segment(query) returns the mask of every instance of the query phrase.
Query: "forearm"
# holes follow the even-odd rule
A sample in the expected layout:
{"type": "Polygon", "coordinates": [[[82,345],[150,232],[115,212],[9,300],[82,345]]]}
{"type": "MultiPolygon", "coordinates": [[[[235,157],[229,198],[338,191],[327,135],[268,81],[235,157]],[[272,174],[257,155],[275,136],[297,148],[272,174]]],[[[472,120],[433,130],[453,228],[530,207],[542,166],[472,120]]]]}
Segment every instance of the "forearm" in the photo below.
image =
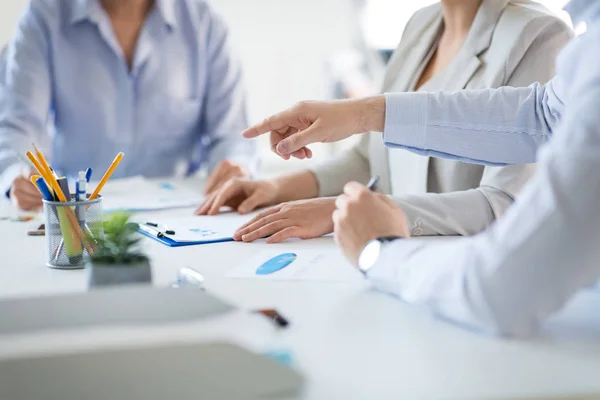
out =
{"type": "Polygon", "coordinates": [[[297,173],[282,176],[275,178],[271,181],[277,185],[277,193],[276,203],[313,198],[317,197],[319,191],[317,179],[313,173],[309,171],[302,171],[297,173]]]}
{"type": "Polygon", "coordinates": [[[452,243],[433,243],[412,239],[396,242],[386,249],[380,263],[369,272],[369,276],[379,289],[396,294],[408,302],[421,305],[444,317],[491,333],[511,335],[526,335],[534,331],[547,316],[562,307],[569,298],[581,289],[595,284],[600,278],[600,249],[597,244],[600,228],[598,223],[597,200],[600,196],[600,186],[592,184],[599,171],[596,101],[600,96],[589,100],[586,108],[565,122],[565,129],[558,133],[542,153],[537,174],[503,218],[482,234],[452,243]]]}
{"type": "Polygon", "coordinates": [[[480,232],[487,228],[507,211],[523,188],[533,175],[536,169],[534,163],[502,167],[485,167],[479,186],[474,189],[443,193],[428,193],[395,197],[394,200],[405,213],[413,236],[450,235],[470,236],[480,232]]]}
{"type": "Polygon", "coordinates": [[[409,303],[425,307],[443,318],[471,328],[493,334],[513,336],[527,336],[534,332],[549,315],[562,307],[571,296],[579,290],[595,284],[600,278],[600,270],[597,263],[600,253],[597,247],[598,227],[581,222],[580,215],[567,217],[569,211],[549,202],[540,186],[536,185],[528,189],[523,203],[516,204],[505,217],[483,234],[446,243],[429,242],[422,239],[399,240],[386,248],[378,264],[369,272],[369,278],[377,289],[396,295],[409,303]]]}
{"type": "Polygon", "coordinates": [[[2,172],[0,175],[0,197],[4,197],[8,195],[14,182],[16,178],[22,175],[26,171],[28,167],[23,163],[18,163],[10,164],[6,167],[4,167],[5,163],[0,160],[0,169],[2,172]]]}
{"type": "MultiPolygon", "coordinates": [[[[20,176],[26,171],[28,171],[33,167],[26,160],[26,152],[31,149],[32,140],[39,145],[44,142],[42,137],[37,133],[40,129],[36,126],[22,122],[19,118],[12,117],[12,113],[15,109],[9,106],[0,112],[0,197],[9,191],[15,179],[20,176]],[[32,132],[31,136],[25,132],[32,132]]],[[[6,102],[0,100],[0,107],[7,106],[6,102]]]]}
{"type": "MultiPolygon", "coordinates": [[[[240,134],[248,125],[247,95],[240,62],[231,50],[227,26],[223,20],[216,14],[211,14],[209,22],[210,28],[207,44],[207,81],[205,97],[205,106],[200,127],[200,135],[207,135],[211,152],[208,155],[208,167],[209,171],[225,159],[244,165],[252,175],[257,172],[256,144],[243,139],[240,134]]],[[[200,143],[207,138],[201,138],[200,143]]]]}
{"type": "Polygon", "coordinates": [[[3,77],[0,88],[0,189],[3,193],[11,186],[14,179],[21,174],[28,164],[24,162],[25,154],[30,148],[33,141],[39,146],[47,144],[47,129],[48,113],[51,106],[51,83],[48,60],[50,58],[48,42],[49,35],[39,3],[32,4],[21,19],[2,63],[2,73],[3,77]]]}
{"type": "MultiPolygon", "coordinates": [[[[446,193],[429,193],[417,195],[410,195],[393,198],[394,202],[403,210],[406,215],[408,226],[412,236],[434,236],[439,235],[450,236],[454,235],[469,236],[480,232],[489,226],[496,218],[495,214],[482,188],[446,193]]],[[[500,196],[508,206],[512,201],[509,197],[493,190],[492,196],[500,196]]]]}
{"type": "Polygon", "coordinates": [[[384,140],[387,146],[403,148],[418,154],[491,165],[517,164],[534,162],[538,148],[546,142],[558,124],[563,105],[555,91],[561,84],[552,80],[547,86],[535,84],[527,88],[516,88],[504,87],[499,89],[473,90],[450,93],[395,93],[386,95],[386,117],[384,133],[384,140]]]}

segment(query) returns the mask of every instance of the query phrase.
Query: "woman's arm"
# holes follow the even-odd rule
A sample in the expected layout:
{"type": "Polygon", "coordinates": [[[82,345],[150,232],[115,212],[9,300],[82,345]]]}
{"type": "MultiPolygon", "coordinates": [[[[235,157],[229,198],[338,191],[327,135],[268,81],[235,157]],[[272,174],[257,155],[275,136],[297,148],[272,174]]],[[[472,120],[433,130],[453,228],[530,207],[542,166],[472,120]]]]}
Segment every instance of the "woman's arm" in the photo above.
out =
{"type": "Polygon", "coordinates": [[[45,15],[38,2],[34,2],[27,9],[20,21],[4,57],[0,62],[0,172],[0,193],[6,193],[16,178],[21,175],[23,168],[27,166],[22,160],[26,151],[31,148],[31,142],[45,142],[44,137],[47,133],[47,123],[51,100],[51,80],[49,47],[48,43],[49,31],[44,19],[45,15]]]}
{"type": "Polygon", "coordinates": [[[240,137],[240,132],[247,127],[247,107],[245,87],[243,82],[242,71],[239,61],[234,57],[230,44],[227,27],[219,15],[207,8],[204,19],[208,27],[207,40],[207,74],[206,89],[199,133],[207,137],[202,138],[202,142],[208,142],[207,150],[208,168],[211,172],[222,160],[229,160],[245,166],[250,173],[255,173],[257,165],[256,148],[255,143],[249,142],[240,137]]]}

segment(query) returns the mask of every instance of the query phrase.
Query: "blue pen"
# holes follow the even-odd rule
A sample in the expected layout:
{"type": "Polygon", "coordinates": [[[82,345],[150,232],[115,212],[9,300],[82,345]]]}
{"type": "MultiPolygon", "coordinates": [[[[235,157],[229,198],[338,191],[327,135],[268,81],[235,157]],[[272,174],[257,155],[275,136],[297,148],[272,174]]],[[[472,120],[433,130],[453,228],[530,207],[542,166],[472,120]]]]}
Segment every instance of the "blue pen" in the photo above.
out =
{"type": "Polygon", "coordinates": [[[91,179],[92,174],[93,172],[91,168],[87,168],[86,172],[85,173],[85,179],[87,183],[89,183],[91,179]]]}
{"type": "Polygon", "coordinates": [[[49,201],[54,201],[54,198],[47,186],[43,178],[41,177],[36,180],[36,183],[39,189],[43,196],[44,200],[49,201]]]}

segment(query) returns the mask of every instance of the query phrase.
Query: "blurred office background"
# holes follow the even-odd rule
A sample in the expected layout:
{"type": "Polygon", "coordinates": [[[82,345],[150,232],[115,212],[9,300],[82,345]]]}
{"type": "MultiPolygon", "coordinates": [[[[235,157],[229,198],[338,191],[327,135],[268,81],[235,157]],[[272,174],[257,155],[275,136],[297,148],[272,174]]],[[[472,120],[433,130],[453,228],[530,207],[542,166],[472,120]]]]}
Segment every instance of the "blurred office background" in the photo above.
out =
{"type": "MultiPolygon", "coordinates": [[[[316,100],[347,96],[366,95],[377,90],[387,59],[399,41],[406,23],[414,11],[435,2],[430,0],[214,0],[212,4],[227,20],[237,52],[242,59],[248,91],[250,121],[255,122],[300,100],[309,99],[316,100]]],[[[19,17],[30,0],[3,0],[0,4],[0,44],[9,42],[19,17]]],[[[302,167],[306,163],[297,161],[283,162],[270,153],[267,142],[263,139],[261,149],[263,172],[269,174],[302,167]]],[[[352,139],[345,143],[317,146],[315,153],[316,160],[340,151],[352,145],[352,139]]],[[[568,16],[560,10],[567,0],[539,0],[545,5],[568,21],[568,16]]]]}

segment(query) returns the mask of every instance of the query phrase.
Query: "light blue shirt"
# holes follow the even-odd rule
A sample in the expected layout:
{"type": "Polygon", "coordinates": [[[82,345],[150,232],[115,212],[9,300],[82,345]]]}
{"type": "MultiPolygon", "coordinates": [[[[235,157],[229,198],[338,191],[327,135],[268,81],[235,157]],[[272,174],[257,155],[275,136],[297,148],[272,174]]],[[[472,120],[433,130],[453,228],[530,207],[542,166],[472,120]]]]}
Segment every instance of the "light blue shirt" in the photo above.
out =
{"type": "Polygon", "coordinates": [[[241,138],[240,133],[247,125],[245,96],[239,64],[231,55],[226,25],[203,0],[158,0],[148,16],[139,37],[131,70],[127,65],[109,19],[98,0],[32,0],[22,17],[2,65],[0,85],[0,189],[6,189],[23,168],[23,157],[33,141],[46,150],[54,168],[67,176],[91,166],[99,178],[118,152],[125,151],[125,157],[113,177],[140,175],[151,177],[172,175],[178,168],[191,174],[202,164],[211,169],[221,160],[228,159],[252,166],[253,144],[241,138]]]}
{"type": "Polygon", "coordinates": [[[600,1],[573,0],[568,7],[575,22],[587,20],[588,32],[568,45],[557,59],[557,77],[544,86],[534,85],[527,88],[507,88],[449,93],[386,94],[386,119],[384,139],[387,144],[424,154],[492,164],[505,164],[538,162],[537,173],[502,219],[485,232],[473,237],[445,243],[429,242],[417,239],[395,241],[385,247],[376,265],[369,271],[368,276],[377,288],[397,295],[406,301],[424,306],[440,316],[477,329],[497,334],[526,335],[535,330],[547,316],[561,308],[579,290],[595,284],[600,278],[600,89],[600,1]]]}

